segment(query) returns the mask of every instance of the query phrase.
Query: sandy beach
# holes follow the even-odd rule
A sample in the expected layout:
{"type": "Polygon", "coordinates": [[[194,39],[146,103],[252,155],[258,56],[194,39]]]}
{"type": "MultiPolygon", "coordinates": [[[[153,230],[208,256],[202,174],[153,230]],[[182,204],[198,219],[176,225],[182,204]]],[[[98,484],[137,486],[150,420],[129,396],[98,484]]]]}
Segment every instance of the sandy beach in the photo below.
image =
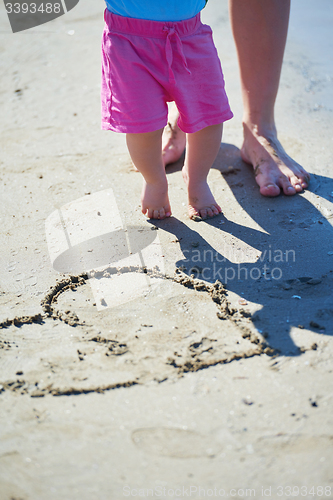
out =
{"type": "Polygon", "coordinates": [[[333,59],[332,0],[294,0],[276,110],[279,137],[287,152],[312,174],[310,188],[297,196],[261,197],[250,166],[240,159],[242,106],[236,53],[229,23],[227,3],[210,0],[201,17],[211,25],[225,75],[226,88],[235,118],[225,124],[220,152],[209,175],[209,184],[224,213],[210,220],[194,223],[187,215],[186,192],[181,173],[183,159],[167,168],[173,217],[163,221],[146,221],[140,210],[141,175],[133,170],[123,135],[100,130],[100,42],[103,25],[104,1],[81,0],[73,10],[49,23],[13,35],[3,3],[0,7],[0,106],[1,249],[0,256],[0,500],[118,500],[125,497],[176,498],[232,497],[333,499],[333,243],[332,114],[333,59]]]}

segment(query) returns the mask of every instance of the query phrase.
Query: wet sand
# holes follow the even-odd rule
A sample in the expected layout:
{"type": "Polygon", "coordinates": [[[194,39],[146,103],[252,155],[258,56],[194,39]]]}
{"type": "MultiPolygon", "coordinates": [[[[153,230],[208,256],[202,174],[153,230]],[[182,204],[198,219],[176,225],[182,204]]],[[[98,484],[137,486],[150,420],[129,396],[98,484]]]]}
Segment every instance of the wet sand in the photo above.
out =
{"type": "Polygon", "coordinates": [[[139,207],[141,179],[131,166],[123,136],[100,131],[99,76],[103,2],[82,2],[64,17],[38,28],[13,35],[0,4],[1,132],[1,159],[0,396],[1,432],[0,455],[0,500],[88,499],[105,500],[134,496],[172,498],[176,495],[198,497],[217,496],[291,498],[289,486],[305,498],[332,498],[332,444],[333,222],[332,137],[332,62],[329,51],[333,40],[327,25],[332,14],[329,2],[293,1],[290,29],[276,111],[279,136],[287,151],[312,174],[310,189],[298,196],[269,199],[260,196],[250,167],[240,160],[242,111],[237,66],[226,3],[209,2],[202,19],[212,25],[225,74],[227,90],[235,118],[226,124],[221,149],[208,180],[224,214],[207,222],[194,223],[186,215],[186,193],[181,177],[181,161],[167,168],[173,214],[170,220],[151,223],[144,220],[139,207]]]}

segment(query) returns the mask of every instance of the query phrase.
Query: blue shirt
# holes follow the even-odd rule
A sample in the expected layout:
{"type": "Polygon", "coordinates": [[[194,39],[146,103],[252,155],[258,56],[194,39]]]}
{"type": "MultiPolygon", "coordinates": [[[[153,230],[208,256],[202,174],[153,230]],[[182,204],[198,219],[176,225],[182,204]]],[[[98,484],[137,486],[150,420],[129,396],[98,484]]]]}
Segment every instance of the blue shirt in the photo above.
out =
{"type": "Polygon", "coordinates": [[[207,0],[105,0],[106,2],[107,9],[114,14],[126,17],[151,20],[156,21],[179,21],[192,18],[198,14],[203,9],[206,4],[207,0]]]}

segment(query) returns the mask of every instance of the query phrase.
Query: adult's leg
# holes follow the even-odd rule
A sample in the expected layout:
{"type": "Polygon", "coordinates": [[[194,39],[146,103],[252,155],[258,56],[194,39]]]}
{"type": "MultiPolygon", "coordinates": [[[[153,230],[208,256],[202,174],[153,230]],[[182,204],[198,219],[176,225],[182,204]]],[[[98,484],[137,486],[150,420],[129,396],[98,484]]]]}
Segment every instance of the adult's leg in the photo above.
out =
{"type": "Polygon", "coordinates": [[[144,180],[141,198],[142,212],[150,218],[163,219],[170,216],[171,212],[168,194],[168,187],[164,165],[162,159],[162,135],[163,129],[150,133],[130,134],[126,134],[126,139],[129,152],[133,163],[137,169],[143,175],[144,180]]]}
{"type": "Polygon", "coordinates": [[[261,194],[268,196],[278,196],[281,187],[286,195],[292,195],[307,187],[310,176],[304,169],[287,155],[277,138],[277,133],[274,120],[274,107],[279,85],[280,76],[289,20],[290,0],[229,0],[230,16],[239,61],[244,109],[243,121],[244,133],[244,141],[241,152],[243,160],[253,165],[257,183],[259,184],[261,194]]]}
{"type": "MultiPolygon", "coordinates": [[[[286,195],[292,195],[307,187],[310,177],[308,173],[290,157],[286,153],[278,140],[274,119],[274,106],[278,88],[288,25],[290,6],[290,0],[229,0],[231,21],[238,53],[243,92],[244,110],[243,126],[244,130],[244,143],[241,151],[243,160],[253,165],[257,183],[259,184],[261,193],[266,196],[278,196],[281,187],[286,195]]],[[[180,158],[185,145],[185,135],[177,126],[177,114],[175,110],[169,117],[170,126],[166,127],[163,136],[164,165],[173,162],[180,158]]]]}
{"type": "Polygon", "coordinates": [[[177,122],[179,115],[176,105],[172,103],[169,109],[168,118],[168,123],[163,132],[162,143],[162,154],[164,166],[175,162],[180,159],[184,151],[186,143],[186,134],[178,126],[177,122]]]}

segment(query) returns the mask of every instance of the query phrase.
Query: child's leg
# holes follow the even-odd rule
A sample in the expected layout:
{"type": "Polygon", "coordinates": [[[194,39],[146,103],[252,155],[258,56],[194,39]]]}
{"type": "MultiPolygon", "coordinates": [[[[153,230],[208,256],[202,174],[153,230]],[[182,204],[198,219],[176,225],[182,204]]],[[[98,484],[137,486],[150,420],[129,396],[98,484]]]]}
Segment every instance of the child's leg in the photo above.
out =
{"type": "Polygon", "coordinates": [[[168,185],[162,158],[162,135],[163,129],[149,133],[131,134],[126,134],[127,145],[133,163],[137,169],[144,177],[144,181],[141,199],[142,209],[143,214],[147,214],[148,218],[163,219],[171,215],[171,210],[168,195],[168,185]]]}
{"type": "Polygon", "coordinates": [[[207,127],[197,132],[191,134],[187,134],[187,142],[185,164],[183,168],[183,176],[188,188],[189,214],[190,218],[195,216],[199,216],[204,219],[216,215],[221,212],[221,208],[216,202],[207,183],[207,178],[209,171],[215,160],[221,144],[223,124],[220,124],[207,127]]]}

